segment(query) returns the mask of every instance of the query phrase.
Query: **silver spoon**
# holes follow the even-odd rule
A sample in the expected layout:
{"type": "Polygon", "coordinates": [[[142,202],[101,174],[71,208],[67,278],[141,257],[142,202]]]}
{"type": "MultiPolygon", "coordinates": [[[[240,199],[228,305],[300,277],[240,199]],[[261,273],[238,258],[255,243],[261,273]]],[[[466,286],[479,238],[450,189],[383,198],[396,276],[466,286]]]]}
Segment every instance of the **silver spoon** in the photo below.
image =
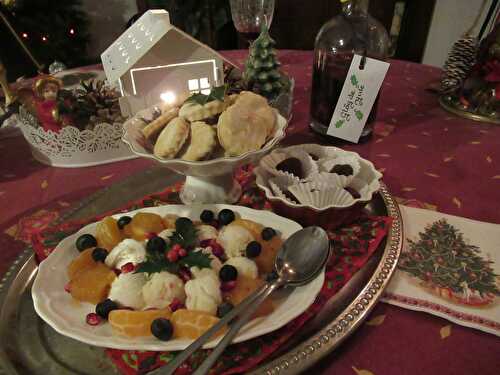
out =
{"type": "Polygon", "coordinates": [[[207,373],[238,332],[247,322],[258,307],[269,295],[282,286],[298,286],[306,284],[314,279],[324,267],[329,255],[329,240],[325,231],[319,227],[308,227],[295,233],[286,240],[277,255],[275,262],[276,277],[261,287],[228,313],[206,332],[179,354],[168,365],[150,373],[151,375],[158,374],[171,375],[184,361],[207,341],[220,329],[241,313],[240,319],[231,323],[230,329],[213,351],[196,371],[193,375],[201,375],[207,373]]]}

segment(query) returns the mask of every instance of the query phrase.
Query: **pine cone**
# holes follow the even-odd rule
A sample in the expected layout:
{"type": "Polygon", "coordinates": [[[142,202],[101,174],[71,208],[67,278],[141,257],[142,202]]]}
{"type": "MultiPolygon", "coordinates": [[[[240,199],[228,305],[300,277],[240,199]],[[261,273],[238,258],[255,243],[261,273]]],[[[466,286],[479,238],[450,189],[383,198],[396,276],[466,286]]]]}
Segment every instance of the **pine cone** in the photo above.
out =
{"type": "Polygon", "coordinates": [[[475,37],[465,36],[456,42],[455,42],[449,54],[444,66],[444,70],[441,85],[441,94],[450,94],[458,90],[469,73],[476,61],[478,45],[477,39],[475,37]]]}

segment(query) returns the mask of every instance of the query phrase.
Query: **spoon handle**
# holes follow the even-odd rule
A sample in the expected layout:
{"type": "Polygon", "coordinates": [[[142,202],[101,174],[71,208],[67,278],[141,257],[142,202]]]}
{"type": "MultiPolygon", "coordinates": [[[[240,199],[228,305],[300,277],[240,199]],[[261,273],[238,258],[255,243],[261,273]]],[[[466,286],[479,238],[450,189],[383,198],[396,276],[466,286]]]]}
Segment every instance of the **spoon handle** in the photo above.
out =
{"type": "Polygon", "coordinates": [[[265,284],[255,291],[242,302],[230,311],[213,326],[181,352],[170,362],[165,366],[151,372],[148,374],[151,375],[159,374],[166,375],[170,375],[190,356],[204,344],[220,329],[240,313],[245,310],[254,303],[254,301],[264,293],[269,286],[269,284],[265,284]]]}
{"type": "Polygon", "coordinates": [[[206,375],[210,369],[222,353],[239,331],[247,322],[263,301],[281,285],[281,283],[279,279],[273,283],[254,299],[253,303],[242,313],[238,320],[237,320],[230,325],[231,328],[218,344],[212,352],[202,364],[194,373],[193,375],[206,375]]]}

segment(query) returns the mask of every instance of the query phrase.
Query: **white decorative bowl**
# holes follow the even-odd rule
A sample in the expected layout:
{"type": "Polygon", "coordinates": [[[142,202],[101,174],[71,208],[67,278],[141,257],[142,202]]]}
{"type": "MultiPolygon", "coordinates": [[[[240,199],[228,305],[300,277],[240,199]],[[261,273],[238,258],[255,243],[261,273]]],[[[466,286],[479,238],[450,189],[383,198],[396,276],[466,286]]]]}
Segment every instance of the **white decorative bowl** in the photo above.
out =
{"type": "Polygon", "coordinates": [[[63,127],[59,133],[44,130],[39,124],[37,118],[21,106],[19,113],[21,131],[31,148],[33,157],[41,163],[56,167],[75,168],[99,165],[138,157],[122,142],[123,123],[104,123],[96,125],[94,129],[81,131],[73,126],[63,127]]]}
{"type": "Polygon", "coordinates": [[[139,118],[151,118],[155,107],[153,107],[139,112],[123,124],[124,130],[123,141],[129,145],[133,153],[139,156],[153,159],[178,173],[186,176],[186,180],[180,195],[183,204],[222,203],[236,203],[241,195],[241,187],[234,178],[234,171],[240,166],[257,161],[269,152],[284,138],[288,121],[276,111],[277,123],[275,134],[260,150],[249,152],[237,157],[219,157],[211,160],[191,162],[179,159],[164,159],[156,157],[148,147],[144,136],[141,130],[146,124],[139,118]]]}

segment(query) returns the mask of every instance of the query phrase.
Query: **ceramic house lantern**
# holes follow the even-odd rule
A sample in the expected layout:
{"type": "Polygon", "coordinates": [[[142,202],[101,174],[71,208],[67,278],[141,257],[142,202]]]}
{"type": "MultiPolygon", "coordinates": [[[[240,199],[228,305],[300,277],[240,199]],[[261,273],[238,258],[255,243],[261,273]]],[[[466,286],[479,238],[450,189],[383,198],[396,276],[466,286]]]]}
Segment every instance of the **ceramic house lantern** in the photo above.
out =
{"type": "Polygon", "coordinates": [[[130,116],[141,110],[163,101],[172,103],[189,92],[197,92],[208,93],[211,87],[222,85],[224,80],[223,71],[223,64],[227,61],[218,53],[171,24],[168,12],[164,10],[149,10],[129,28],[106,50],[102,53],[101,58],[107,78],[110,83],[117,83],[122,95],[119,102],[123,116],[130,116]]]}

